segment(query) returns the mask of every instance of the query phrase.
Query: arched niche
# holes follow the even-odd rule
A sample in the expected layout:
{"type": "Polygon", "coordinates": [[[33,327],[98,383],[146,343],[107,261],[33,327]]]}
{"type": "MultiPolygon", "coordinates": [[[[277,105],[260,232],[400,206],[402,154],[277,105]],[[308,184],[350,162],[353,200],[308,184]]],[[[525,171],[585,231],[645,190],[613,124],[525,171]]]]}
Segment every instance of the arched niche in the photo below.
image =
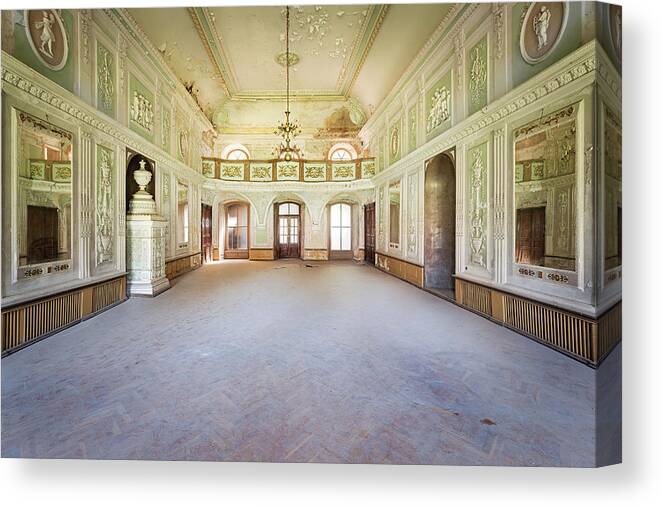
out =
{"type": "Polygon", "coordinates": [[[456,180],[455,165],[452,157],[448,153],[444,152],[430,159],[427,164],[425,174],[424,205],[424,273],[425,277],[424,286],[429,289],[443,291],[450,291],[454,290],[455,258],[456,196],[456,180]]]}
{"type": "Polygon", "coordinates": [[[128,213],[128,206],[132,196],[140,189],[133,176],[133,172],[139,168],[141,159],[144,159],[146,163],[144,168],[152,173],[152,177],[149,183],[146,187],[146,189],[156,200],[155,189],[155,162],[151,159],[139,153],[127,148],[126,155],[127,164],[126,167],[126,210],[128,213]]]}

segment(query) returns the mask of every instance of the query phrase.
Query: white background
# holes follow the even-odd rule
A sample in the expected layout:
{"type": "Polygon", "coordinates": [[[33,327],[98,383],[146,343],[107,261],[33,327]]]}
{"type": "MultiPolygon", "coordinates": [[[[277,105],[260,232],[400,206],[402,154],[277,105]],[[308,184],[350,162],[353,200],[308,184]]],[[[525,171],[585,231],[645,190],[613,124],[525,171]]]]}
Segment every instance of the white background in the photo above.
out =
{"type": "MultiPolygon", "coordinates": [[[[658,127],[661,53],[661,1],[624,0],[624,257],[624,464],[597,470],[406,466],[339,465],[41,460],[0,460],[0,502],[7,506],[40,505],[132,506],[137,504],[167,506],[213,504],[220,505],[319,506],[334,505],[450,505],[490,507],[526,505],[559,507],[578,505],[621,506],[658,504],[661,499],[659,437],[661,430],[660,392],[661,350],[661,282],[660,278],[661,192],[661,131],[658,127]]],[[[71,7],[77,8],[130,6],[127,1],[112,2],[9,0],[2,8],[71,7]]],[[[179,6],[185,0],[138,1],[141,6],[179,6]]],[[[191,0],[188,5],[227,5],[233,2],[217,0],[191,0]]],[[[274,3],[251,0],[251,4],[274,3]]]]}

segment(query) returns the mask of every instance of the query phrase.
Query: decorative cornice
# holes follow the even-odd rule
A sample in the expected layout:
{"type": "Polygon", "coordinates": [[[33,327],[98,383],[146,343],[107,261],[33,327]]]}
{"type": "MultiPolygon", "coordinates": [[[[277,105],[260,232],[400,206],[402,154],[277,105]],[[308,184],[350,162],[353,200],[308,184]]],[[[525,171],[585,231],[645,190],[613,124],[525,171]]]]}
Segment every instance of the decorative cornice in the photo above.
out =
{"type": "Polygon", "coordinates": [[[147,142],[140,136],[132,131],[127,127],[110,118],[102,119],[102,113],[82,101],[79,97],[51,82],[45,77],[30,68],[2,50],[2,73],[3,91],[11,92],[13,87],[18,93],[19,99],[22,93],[32,98],[32,103],[36,99],[70,116],[74,122],[91,127],[140,152],[156,161],[171,167],[178,167],[191,177],[200,178],[203,176],[165,152],[155,145],[147,142]]]}
{"type": "MultiPolygon", "coordinates": [[[[250,101],[257,100],[276,100],[285,99],[282,90],[264,91],[239,91],[235,74],[232,69],[232,64],[227,52],[224,47],[222,36],[218,33],[213,20],[213,13],[207,8],[188,8],[188,12],[209,59],[215,69],[224,92],[232,100],[250,101]]],[[[317,91],[299,90],[290,94],[297,100],[305,101],[312,100],[346,100],[359,74],[389,9],[390,5],[373,5],[368,7],[368,14],[362,29],[357,34],[352,43],[351,51],[338,76],[336,89],[317,91]]]]}
{"type": "Polygon", "coordinates": [[[549,95],[581,79],[589,80],[590,76],[595,77],[598,65],[597,60],[597,43],[593,40],[547,69],[538,74],[526,83],[498,100],[487,106],[480,112],[470,117],[436,137],[375,176],[377,184],[384,181],[401,168],[420,163],[429,158],[455,145],[462,140],[478,132],[498,123],[549,95]]]}
{"type": "MultiPolygon", "coordinates": [[[[378,10],[370,8],[370,18],[367,25],[373,24],[372,30],[366,31],[361,35],[364,41],[366,36],[366,43],[362,50],[356,56],[357,62],[349,79],[343,83],[341,82],[345,75],[349,75],[349,72],[341,73],[338,78],[337,90],[347,99],[359,74],[379,32],[385,18],[389,11],[390,5],[377,5],[378,10]]],[[[349,62],[354,60],[353,50],[349,62]]]]}
{"type": "MultiPolygon", "coordinates": [[[[273,125],[242,125],[238,124],[233,126],[222,127],[217,130],[219,134],[254,135],[264,135],[273,142],[273,125]]],[[[319,132],[320,128],[306,127],[301,129],[301,133],[299,138],[305,138],[306,136],[311,139],[319,132]]],[[[346,129],[341,131],[346,132],[346,129]]]]}
{"type": "Polygon", "coordinates": [[[159,51],[153,45],[145,33],[126,8],[119,9],[103,9],[104,13],[109,17],[124,36],[139,45],[145,57],[149,58],[156,69],[164,79],[171,89],[175,91],[177,96],[182,99],[191,110],[195,112],[198,120],[203,124],[205,129],[212,129],[213,126],[200,107],[187,91],[171,69],[159,51]]]}
{"type": "Polygon", "coordinates": [[[605,51],[598,42],[596,45],[597,59],[597,73],[600,82],[604,84],[621,104],[622,98],[622,79],[620,74],[617,70],[605,51]]]}
{"type": "Polygon", "coordinates": [[[225,94],[231,98],[237,91],[236,81],[234,74],[224,62],[229,62],[222,40],[215,27],[215,24],[211,18],[209,9],[207,7],[197,8],[190,7],[187,10],[195,28],[199,38],[203,45],[210,61],[213,65],[215,69],[221,85],[225,94]],[[212,35],[211,39],[207,34],[208,30],[212,35]]]}
{"type": "Polygon", "coordinates": [[[375,188],[375,186],[372,179],[363,179],[343,182],[339,181],[316,182],[290,181],[270,181],[268,186],[260,184],[256,182],[244,181],[235,181],[207,178],[202,186],[203,190],[241,191],[247,192],[251,191],[260,192],[309,191],[313,189],[315,193],[334,191],[350,191],[369,190],[375,188]]]}
{"type": "MultiPolygon", "coordinates": [[[[334,91],[321,91],[298,90],[294,91],[290,91],[290,101],[300,102],[321,101],[345,101],[346,97],[338,94],[334,91]]],[[[280,90],[265,90],[267,91],[239,93],[231,97],[231,101],[255,102],[260,101],[283,102],[286,100],[286,95],[280,90]]]]}
{"type": "Polygon", "coordinates": [[[456,3],[450,10],[439,24],[432,35],[422,47],[390,91],[363,127],[363,131],[368,131],[374,124],[379,122],[384,115],[390,108],[390,104],[397,99],[397,96],[408,82],[412,80],[415,74],[418,70],[432,55],[434,50],[445,42],[451,45],[451,43],[467,18],[480,6],[477,4],[464,4],[456,3]]]}

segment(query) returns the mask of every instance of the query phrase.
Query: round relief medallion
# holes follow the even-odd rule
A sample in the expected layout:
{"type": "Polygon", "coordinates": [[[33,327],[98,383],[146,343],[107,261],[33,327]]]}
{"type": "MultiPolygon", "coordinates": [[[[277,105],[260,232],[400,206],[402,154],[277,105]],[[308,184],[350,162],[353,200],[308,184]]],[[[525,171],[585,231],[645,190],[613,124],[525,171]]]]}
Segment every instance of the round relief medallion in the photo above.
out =
{"type": "Polygon", "coordinates": [[[526,13],[523,22],[520,39],[520,51],[525,61],[531,64],[539,63],[551,54],[560,40],[567,22],[568,8],[565,2],[536,2],[531,4],[526,13]]]}
{"type": "Polygon", "coordinates": [[[394,156],[393,157],[397,155],[399,150],[399,131],[397,127],[396,127],[392,130],[390,142],[391,156],[394,156]]]}
{"type": "Polygon", "coordinates": [[[622,56],[622,6],[611,4],[609,7],[609,24],[611,44],[615,53],[621,62],[622,56]]]}
{"type": "Polygon", "coordinates": [[[56,71],[61,70],[66,64],[68,56],[68,43],[66,33],[63,22],[58,14],[55,10],[26,10],[24,13],[26,35],[30,45],[40,62],[50,69],[56,71]]]}

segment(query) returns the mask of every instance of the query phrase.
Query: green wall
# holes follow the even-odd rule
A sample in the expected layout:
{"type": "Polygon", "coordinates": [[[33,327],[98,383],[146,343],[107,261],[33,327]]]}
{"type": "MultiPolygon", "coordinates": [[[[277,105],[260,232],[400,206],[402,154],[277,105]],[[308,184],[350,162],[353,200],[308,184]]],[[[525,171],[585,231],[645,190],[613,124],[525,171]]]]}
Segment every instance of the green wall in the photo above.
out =
{"type": "Polygon", "coordinates": [[[452,120],[453,109],[452,105],[455,99],[454,95],[455,91],[452,85],[452,75],[451,71],[448,71],[432,86],[426,94],[425,101],[425,121],[427,122],[432,109],[434,92],[444,87],[450,92],[451,96],[448,107],[449,115],[447,119],[435,127],[430,131],[427,127],[427,123],[425,123],[425,130],[428,140],[438,135],[449,128],[451,126],[452,120]]]}
{"type": "Polygon", "coordinates": [[[582,6],[581,2],[567,2],[568,8],[567,24],[559,42],[547,58],[536,64],[530,64],[523,59],[520,49],[520,37],[523,18],[525,14],[524,10],[528,4],[522,3],[516,3],[512,9],[512,53],[513,86],[518,86],[580,47],[582,39],[582,6]]]}
{"type": "Polygon", "coordinates": [[[155,102],[153,93],[141,82],[132,74],[130,74],[129,85],[129,102],[128,107],[129,127],[150,141],[154,140],[153,122],[152,125],[152,131],[150,131],[135,121],[131,119],[131,106],[135,92],[145,97],[152,106],[152,110],[155,111],[155,102]]]}
{"type": "MultiPolygon", "coordinates": [[[[74,60],[73,55],[76,50],[74,36],[74,17],[70,10],[61,10],[60,12],[62,21],[65,29],[68,45],[68,52],[67,61],[64,67],[58,71],[53,71],[44,65],[35,54],[29,42],[25,29],[25,24],[14,23],[14,47],[13,56],[39,73],[68,90],[74,93],[74,60]]],[[[17,21],[23,18],[22,11],[19,16],[14,16],[17,21]]]]}

